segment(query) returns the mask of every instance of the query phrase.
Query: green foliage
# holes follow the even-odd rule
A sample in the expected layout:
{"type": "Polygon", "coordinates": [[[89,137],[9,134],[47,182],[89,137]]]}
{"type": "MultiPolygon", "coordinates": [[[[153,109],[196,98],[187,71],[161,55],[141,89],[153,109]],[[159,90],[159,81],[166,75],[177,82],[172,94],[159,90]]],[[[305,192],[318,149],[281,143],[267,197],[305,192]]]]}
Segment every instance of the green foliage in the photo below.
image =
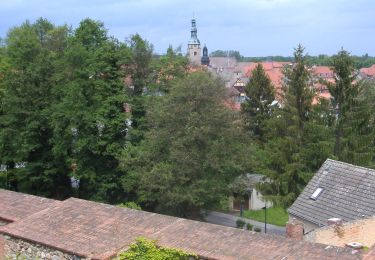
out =
{"type": "Polygon", "coordinates": [[[137,189],[138,201],[147,208],[161,212],[181,216],[197,216],[201,208],[217,207],[222,196],[227,193],[228,185],[234,178],[245,170],[246,156],[249,146],[241,133],[241,127],[235,124],[237,116],[223,106],[224,88],[221,83],[205,73],[192,73],[175,83],[168,94],[155,100],[148,110],[148,121],[150,129],[141,145],[137,147],[130,147],[124,155],[123,162],[124,169],[130,173],[132,177],[123,179],[123,184],[126,189],[137,189]]]}
{"type": "Polygon", "coordinates": [[[240,229],[243,229],[244,225],[245,227],[246,222],[245,222],[241,219],[237,219],[236,222],[236,227],[240,229]]]}
{"type": "Polygon", "coordinates": [[[124,200],[126,196],[117,180],[122,174],[118,167],[118,157],[125,145],[127,133],[126,118],[123,107],[126,98],[122,81],[122,74],[120,68],[122,58],[122,49],[127,47],[108,37],[102,23],[86,19],[80,25],[69,39],[69,43],[59,66],[59,71],[55,75],[57,82],[54,94],[58,97],[51,109],[50,114],[54,135],[52,140],[54,156],[63,158],[65,164],[70,168],[69,175],[80,180],[78,193],[80,197],[90,199],[114,203],[124,200]]]}
{"type": "MultiPolygon", "coordinates": [[[[353,59],[347,51],[341,50],[333,58],[333,70],[336,75],[334,84],[329,82],[327,84],[332,97],[331,102],[335,119],[333,123],[335,138],[334,154],[338,159],[355,163],[354,153],[360,152],[361,146],[361,142],[356,144],[357,140],[358,139],[362,138],[361,135],[368,134],[371,127],[366,122],[368,118],[366,114],[370,112],[363,106],[361,101],[358,97],[363,83],[357,81],[353,59]],[[358,117],[360,113],[362,115],[358,117]]],[[[369,157],[362,154],[368,161],[373,158],[369,157]]],[[[365,159],[363,156],[361,159],[365,159]]]]}
{"type": "Polygon", "coordinates": [[[131,201],[128,202],[119,204],[118,206],[122,207],[127,208],[138,210],[142,210],[140,206],[136,203],[131,201]]]}
{"type": "Polygon", "coordinates": [[[126,252],[120,253],[117,259],[122,260],[179,260],[198,259],[197,255],[190,253],[185,252],[181,250],[172,248],[160,247],[156,246],[156,241],[143,238],[138,238],[134,244],[130,245],[130,247],[126,252]]]}
{"type": "Polygon", "coordinates": [[[130,51],[130,64],[126,66],[126,70],[133,82],[133,88],[127,89],[130,96],[129,100],[132,106],[131,113],[131,118],[132,124],[129,132],[129,138],[132,144],[138,144],[143,139],[145,130],[147,130],[145,120],[145,90],[147,87],[149,82],[150,66],[153,48],[146,40],[142,39],[139,34],[132,35],[128,43],[128,47],[130,51]]]}
{"type": "Polygon", "coordinates": [[[237,61],[242,61],[244,57],[241,55],[239,51],[231,50],[225,51],[221,50],[217,50],[210,53],[211,58],[212,57],[232,57],[236,58],[237,61]]]}
{"type": "Polygon", "coordinates": [[[1,124],[0,137],[0,152],[1,164],[6,165],[10,175],[12,176],[9,188],[47,196],[65,197],[69,192],[69,181],[65,165],[61,163],[61,159],[54,156],[51,141],[53,137],[53,130],[50,119],[49,110],[56,100],[53,91],[55,81],[54,76],[57,70],[58,59],[64,50],[68,31],[67,26],[56,27],[44,19],[39,19],[33,24],[27,22],[9,31],[4,52],[4,59],[7,65],[2,67],[3,79],[1,85],[4,90],[3,94],[0,117],[1,124]],[[21,163],[26,167],[15,169],[16,163],[21,163]]]}
{"type": "MultiPolygon", "coordinates": [[[[285,225],[288,220],[288,214],[284,208],[278,207],[269,207],[271,208],[267,208],[267,223],[279,226],[285,226],[285,225]]],[[[243,217],[255,220],[260,222],[264,222],[265,218],[265,212],[264,208],[259,210],[245,210],[243,214],[243,217]]]]}
{"type": "Polygon", "coordinates": [[[253,225],[249,223],[246,224],[246,229],[250,231],[254,230],[253,229],[253,225]]]}
{"type": "Polygon", "coordinates": [[[261,64],[258,64],[254,70],[253,70],[248,83],[245,87],[245,91],[248,98],[241,106],[241,110],[243,114],[246,129],[249,131],[251,136],[256,140],[263,142],[264,132],[265,128],[264,123],[272,116],[273,104],[275,100],[275,91],[269,78],[266,74],[261,64]]]}
{"type": "Polygon", "coordinates": [[[0,188],[4,188],[3,189],[8,187],[7,173],[4,171],[0,171],[0,188]]]}
{"type": "MultiPolygon", "coordinates": [[[[128,45],[120,43],[115,39],[107,36],[103,23],[89,19],[84,19],[73,33],[67,26],[56,27],[43,18],[33,24],[27,22],[9,32],[5,46],[1,46],[0,53],[0,125],[0,164],[7,166],[7,188],[61,199],[74,195],[84,198],[115,203],[128,200],[129,193],[125,192],[118,180],[124,174],[118,167],[118,158],[126,145],[129,129],[128,121],[130,116],[124,113],[124,102],[138,102],[128,97],[135,93],[127,93],[124,88],[123,79],[129,76],[135,80],[137,91],[143,87],[142,79],[146,76],[145,68],[152,50],[137,34],[128,45]],[[78,191],[71,190],[70,176],[80,180],[78,191]],[[20,163],[25,167],[15,167],[20,163]]],[[[139,98],[143,93],[138,93],[139,98]]]]}
{"type": "Polygon", "coordinates": [[[324,105],[313,107],[312,103],[314,95],[311,89],[311,81],[305,58],[303,46],[298,46],[294,53],[295,57],[295,64],[286,68],[284,72],[285,82],[283,87],[285,95],[282,107],[274,110],[270,119],[266,121],[265,136],[266,141],[261,149],[256,152],[255,155],[259,162],[258,171],[266,175],[269,181],[260,184],[259,187],[267,199],[272,200],[275,205],[279,205],[286,208],[291,205],[303,189],[311,177],[313,172],[317,169],[326,158],[329,144],[324,143],[326,139],[320,140],[319,138],[324,137],[325,133],[321,115],[318,111],[324,105]]]}
{"type": "Polygon", "coordinates": [[[151,69],[153,71],[152,76],[152,81],[154,85],[149,87],[154,87],[149,91],[157,91],[162,94],[167,93],[171,89],[175,79],[181,78],[185,76],[188,70],[189,61],[187,57],[180,54],[178,49],[173,49],[171,45],[167,50],[167,54],[160,57],[160,58],[152,60],[151,69]]]}
{"type": "Polygon", "coordinates": [[[219,204],[217,209],[220,211],[228,212],[230,208],[229,207],[229,197],[225,195],[220,199],[219,204]]]}

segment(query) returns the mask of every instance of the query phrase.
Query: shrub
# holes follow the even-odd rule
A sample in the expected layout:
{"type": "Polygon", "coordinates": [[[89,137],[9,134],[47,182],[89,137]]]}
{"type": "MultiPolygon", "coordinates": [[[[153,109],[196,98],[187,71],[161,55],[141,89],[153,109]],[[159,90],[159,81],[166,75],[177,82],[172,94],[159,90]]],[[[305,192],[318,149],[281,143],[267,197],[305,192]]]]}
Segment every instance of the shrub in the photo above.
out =
{"type": "Polygon", "coordinates": [[[127,251],[120,253],[117,259],[120,260],[159,260],[163,259],[168,260],[183,260],[198,259],[197,255],[185,252],[181,250],[172,248],[158,247],[155,240],[150,240],[143,238],[138,238],[134,244],[130,245],[130,247],[127,251]]]}
{"type": "Polygon", "coordinates": [[[136,203],[131,201],[128,202],[119,204],[118,206],[126,208],[129,208],[137,210],[142,210],[140,206],[136,203]]]}
{"type": "Polygon", "coordinates": [[[246,229],[248,230],[252,230],[253,229],[253,225],[249,223],[246,224],[246,229]]]}
{"type": "Polygon", "coordinates": [[[257,232],[261,232],[261,228],[259,227],[254,227],[254,231],[257,232]]]}
{"type": "Polygon", "coordinates": [[[236,222],[236,227],[242,229],[246,223],[242,220],[241,219],[237,219],[236,222]]]}

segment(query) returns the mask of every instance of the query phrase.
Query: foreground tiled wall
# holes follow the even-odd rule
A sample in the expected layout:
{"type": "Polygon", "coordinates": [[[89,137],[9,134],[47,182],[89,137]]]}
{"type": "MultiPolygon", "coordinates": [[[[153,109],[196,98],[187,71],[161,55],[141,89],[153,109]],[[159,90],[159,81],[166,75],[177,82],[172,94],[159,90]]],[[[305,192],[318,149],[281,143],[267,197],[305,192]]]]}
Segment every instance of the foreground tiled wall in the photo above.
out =
{"type": "Polygon", "coordinates": [[[81,258],[81,257],[62,252],[58,250],[44,246],[32,243],[19,239],[8,236],[5,236],[5,259],[29,259],[52,260],[83,260],[87,258],[81,258]]]}

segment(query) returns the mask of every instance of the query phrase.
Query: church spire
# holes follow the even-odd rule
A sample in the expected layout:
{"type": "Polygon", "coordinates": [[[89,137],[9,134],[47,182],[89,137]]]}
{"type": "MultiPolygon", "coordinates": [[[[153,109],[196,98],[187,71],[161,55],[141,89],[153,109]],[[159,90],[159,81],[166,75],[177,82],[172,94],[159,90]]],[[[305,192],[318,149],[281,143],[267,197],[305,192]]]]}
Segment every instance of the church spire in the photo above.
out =
{"type": "Polygon", "coordinates": [[[191,38],[189,42],[189,44],[200,44],[199,39],[197,37],[197,32],[196,21],[194,17],[191,21],[191,38]]]}

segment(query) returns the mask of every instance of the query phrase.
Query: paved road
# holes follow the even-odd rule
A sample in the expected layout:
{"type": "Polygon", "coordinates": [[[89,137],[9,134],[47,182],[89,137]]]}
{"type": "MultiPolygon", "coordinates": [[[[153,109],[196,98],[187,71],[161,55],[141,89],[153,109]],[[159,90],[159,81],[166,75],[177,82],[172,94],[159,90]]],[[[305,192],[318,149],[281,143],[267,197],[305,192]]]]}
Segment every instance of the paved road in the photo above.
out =
{"type": "MultiPolygon", "coordinates": [[[[263,230],[261,231],[264,232],[264,223],[245,218],[240,218],[240,217],[229,214],[213,211],[206,211],[206,214],[205,221],[209,223],[215,224],[232,227],[236,227],[236,220],[238,219],[242,219],[244,222],[252,224],[255,227],[259,227],[263,230]]],[[[269,224],[267,224],[267,233],[272,234],[280,235],[284,236],[285,234],[285,227],[281,227],[269,224]]]]}

